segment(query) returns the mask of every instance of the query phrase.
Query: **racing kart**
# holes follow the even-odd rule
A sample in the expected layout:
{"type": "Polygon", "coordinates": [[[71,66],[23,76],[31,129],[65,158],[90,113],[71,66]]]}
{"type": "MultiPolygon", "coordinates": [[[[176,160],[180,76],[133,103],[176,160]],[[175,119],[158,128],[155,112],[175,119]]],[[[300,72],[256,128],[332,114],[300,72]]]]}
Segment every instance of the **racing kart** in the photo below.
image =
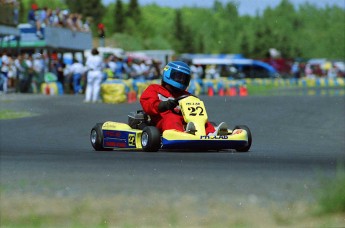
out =
{"type": "Polygon", "coordinates": [[[176,99],[180,112],[183,116],[186,123],[193,122],[196,130],[193,134],[174,130],[166,130],[162,133],[154,126],[150,125],[150,117],[141,110],[135,112],[131,112],[128,116],[128,123],[124,123],[109,121],[102,123],[98,123],[91,129],[90,140],[93,147],[96,151],[117,150],[142,150],[146,152],[156,152],[161,149],[166,150],[180,149],[187,150],[200,150],[200,151],[233,149],[239,152],[248,152],[252,143],[252,136],[249,128],[244,125],[239,125],[232,129],[228,129],[227,135],[211,136],[206,134],[205,127],[208,117],[204,102],[197,97],[192,95],[184,95],[176,99]]]}

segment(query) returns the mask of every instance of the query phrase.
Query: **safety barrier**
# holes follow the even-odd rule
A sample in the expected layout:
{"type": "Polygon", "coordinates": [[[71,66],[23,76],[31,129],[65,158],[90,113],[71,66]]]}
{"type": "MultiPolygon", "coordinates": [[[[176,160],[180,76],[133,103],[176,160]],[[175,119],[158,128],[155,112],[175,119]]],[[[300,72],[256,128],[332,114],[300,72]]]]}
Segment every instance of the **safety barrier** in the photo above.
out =
{"type": "MultiPolygon", "coordinates": [[[[339,78],[330,79],[326,78],[309,78],[293,79],[295,78],[287,79],[278,78],[270,79],[249,79],[237,80],[225,78],[219,79],[192,79],[188,88],[188,91],[196,95],[221,96],[246,96],[250,95],[250,91],[246,88],[256,86],[260,87],[267,86],[275,88],[318,88],[341,87],[345,87],[345,78],[339,78]]],[[[108,80],[103,83],[101,89],[101,96],[104,103],[126,103],[124,102],[132,103],[138,101],[143,91],[151,84],[160,84],[162,80],[154,80],[152,81],[127,79],[129,80],[108,80]]]]}
{"type": "Polygon", "coordinates": [[[48,95],[62,95],[64,92],[62,84],[59,82],[44,82],[46,83],[42,83],[41,86],[40,90],[43,94],[48,95]]]}

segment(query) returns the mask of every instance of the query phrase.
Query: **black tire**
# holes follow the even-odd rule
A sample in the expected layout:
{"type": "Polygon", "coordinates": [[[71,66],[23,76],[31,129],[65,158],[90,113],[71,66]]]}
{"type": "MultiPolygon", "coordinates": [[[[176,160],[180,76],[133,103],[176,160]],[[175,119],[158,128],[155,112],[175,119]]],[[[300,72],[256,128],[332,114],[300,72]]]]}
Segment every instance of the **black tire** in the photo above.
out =
{"type": "Polygon", "coordinates": [[[247,132],[248,137],[248,141],[246,145],[244,147],[238,148],[235,150],[238,152],[248,152],[251,146],[252,142],[252,137],[250,129],[245,125],[238,125],[232,130],[241,129],[246,130],[247,132]]]}
{"type": "Polygon", "coordinates": [[[104,151],[111,150],[108,148],[104,148],[103,145],[103,136],[102,129],[103,123],[97,123],[92,129],[90,133],[90,140],[91,144],[96,151],[104,151]]]}
{"type": "Polygon", "coordinates": [[[157,152],[161,147],[161,135],[159,131],[156,127],[152,126],[148,126],[143,129],[141,140],[142,147],[145,152],[157,152]]]}

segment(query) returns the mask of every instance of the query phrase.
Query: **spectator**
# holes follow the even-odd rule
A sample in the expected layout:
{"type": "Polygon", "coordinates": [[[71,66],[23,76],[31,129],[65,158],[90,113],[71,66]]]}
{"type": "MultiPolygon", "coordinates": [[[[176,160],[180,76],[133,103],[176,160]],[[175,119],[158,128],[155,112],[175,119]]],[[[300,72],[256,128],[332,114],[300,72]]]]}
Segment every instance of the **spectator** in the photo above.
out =
{"type": "Polygon", "coordinates": [[[92,19],[90,18],[92,17],[87,17],[85,22],[82,27],[82,31],[86,32],[90,32],[92,30],[90,28],[92,19]]]}
{"type": "Polygon", "coordinates": [[[48,8],[46,7],[44,7],[40,10],[39,15],[39,24],[42,26],[40,27],[45,26],[49,25],[48,14],[48,8]]]}
{"type": "Polygon", "coordinates": [[[99,101],[99,97],[101,84],[103,77],[102,71],[103,69],[103,60],[98,51],[97,48],[93,48],[91,52],[91,55],[88,56],[86,62],[86,66],[88,70],[87,77],[87,81],[85,98],[85,102],[97,102],[99,101]]]}
{"type": "Polygon", "coordinates": [[[53,66],[52,70],[53,72],[57,77],[58,82],[61,83],[61,84],[64,89],[65,84],[65,80],[64,69],[66,66],[64,62],[63,64],[63,61],[59,59],[56,59],[52,61],[53,66]]]}
{"type": "Polygon", "coordinates": [[[44,81],[45,67],[45,62],[44,55],[40,53],[36,53],[34,56],[33,63],[33,67],[35,74],[35,81],[37,84],[38,88],[40,88],[40,86],[43,82],[44,81]]]}
{"type": "Polygon", "coordinates": [[[160,76],[160,63],[157,61],[153,59],[151,60],[150,60],[146,62],[148,65],[148,70],[147,74],[146,79],[151,80],[158,79],[160,76]]]}
{"type": "Polygon", "coordinates": [[[66,23],[67,27],[73,31],[75,31],[78,29],[75,27],[74,18],[74,14],[70,14],[66,16],[67,20],[66,18],[66,23]]]}
{"type": "Polygon", "coordinates": [[[139,65],[139,74],[140,74],[142,79],[146,79],[148,77],[149,69],[149,65],[153,62],[150,60],[141,60],[138,65],[139,65]]]}
{"type": "Polygon", "coordinates": [[[82,17],[82,15],[77,13],[75,15],[75,21],[76,27],[78,30],[79,31],[84,31],[82,17]]]}
{"type": "Polygon", "coordinates": [[[59,12],[59,23],[60,23],[62,27],[66,27],[66,28],[70,27],[68,25],[68,10],[63,10],[59,12]]]}
{"type": "Polygon", "coordinates": [[[300,67],[298,62],[294,62],[294,63],[291,68],[291,72],[293,76],[295,79],[299,79],[300,77],[300,67]]]}
{"type": "Polygon", "coordinates": [[[217,79],[221,76],[220,75],[215,65],[209,65],[206,69],[206,79],[217,79]]]}
{"type": "Polygon", "coordinates": [[[6,52],[4,52],[1,57],[1,63],[0,80],[0,85],[3,92],[4,93],[6,94],[7,93],[8,85],[8,74],[10,65],[10,61],[9,57],[8,57],[6,52]]]}
{"type": "Polygon", "coordinates": [[[25,60],[26,72],[27,78],[25,86],[25,92],[31,92],[35,91],[35,86],[33,89],[34,84],[32,83],[35,82],[33,79],[35,75],[34,74],[33,63],[33,59],[32,54],[29,54],[27,58],[25,60]]]}
{"type": "Polygon", "coordinates": [[[16,68],[14,64],[14,59],[11,57],[9,57],[9,63],[8,80],[8,87],[12,89],[15,88],[16,82],[17,69],[16,68]]]}
{"type": "Polygon", "coordinates": [[[123,57],[117,56],[115,54],[114,59],[116,66],[114,73],[115,78],[122,79],[126,79],[126,70],[125,70],[127,66],[124,62],[122,58],[123,57]]]}
{"type": "Polygon", "coordinates": [[[104,24],[100,23],[99,23],[97,27],[98,28],[98,32],[99,42],[100,47],[105,47],[105,29],[104,24]]]}
{"type": "Polygon", "coordinates": [[[137,60],[130,58],[128,58],[126,68],[126,72],[128,76],[128,78],[135,79],[143,79],[143,75],[141,74],[141,70],[139,65],[135,62],[137,62],[137,60]]]}
{"type": "Polygon", "coordinates": [[[109,71],[110,69],[113,75],[113,77],[114,77],[116,69],[116,67],[115,56],[113,55],[109,55],[106,59],[106,65],[105,67],[109,68],[109,71]]]}
{"type": "Polygon", "coordinates": [[[26,65],[24,59],[25,61],[25,53],[20,53],[22,54],[18,55],[17,59],[15,59],[14,64],[16,68],[17,75],[16,92],[22,92],[24,91],[24,87],[26,83],[25,84],[26,76],[25,72],[26,70],[26,65]]]}
{"type": "Polygon", "coordinates": [[[203,75],[203,67],[202,69],[201,65],[192,64],[190,68],[191,70],[192,79],[201,79],[203,75]]]}
{"type": "Polygon", "coordinates": [[[84,73],[85,69],[83,65],[78,60],[74,59],[73,58],[73,63],[70,67],[70,72],[72,75],[73,84],[73,88],[74,94],[77,94],[82,93],[82,89],[81,82],[82,76],[84,73]]]}
{"type": "Polygon", "coordinates": [[[106,75],[106,79],[114,79],[114,76],[116,68],[116,63],[114,61],[114,55],[109,55],[105,60],[105,64],[104,68],[105,66],[104,72],[106,75]]]}
{"type": "Polygon", "coordinates": [[[32,4],[31,8],[28,13],[28,22],[32,27],[36,27],[37,16],[36,15],[36,11],[38,8],[39,7],[35,4],[32,4]]]}
{"type": "Polygon", "coordinates": [[[60,15],[61,12],[59,8],[57,9],[53,11],[52,10],[52,15],[49,17],[51,17],[50,20],[52,26],[61,27],[63,26],[62,19],[60,15]]]}
{"type": "Polygon", "coordinates": [[[31,9],[28,13],[28,23],[33,27],[36,29],[36,34],[38,38],[42,39],[43,37],[43,35],[41,31],[41,22],[38,13],[38,8],[37,4],[32,4],[31,9]]]}
{"type": "Polygon", "coordinates": [[[331,69],[328,69],[327,73],[327,77],[331,79],[333,79],[337,77],[338,72],[337,68],[335,64],[332,64],[330,68],[331,69]]]}

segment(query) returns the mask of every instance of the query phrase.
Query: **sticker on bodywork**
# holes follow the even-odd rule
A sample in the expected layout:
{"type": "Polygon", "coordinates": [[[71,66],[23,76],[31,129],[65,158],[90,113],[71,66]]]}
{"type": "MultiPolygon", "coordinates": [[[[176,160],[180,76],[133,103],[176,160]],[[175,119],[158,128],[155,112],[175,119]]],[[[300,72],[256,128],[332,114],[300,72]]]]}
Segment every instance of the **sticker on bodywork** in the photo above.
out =
{"type": "Polygon", "coordinates": [[[135,146],[135,134],[128,134],[128,146],[135,146]]]}

